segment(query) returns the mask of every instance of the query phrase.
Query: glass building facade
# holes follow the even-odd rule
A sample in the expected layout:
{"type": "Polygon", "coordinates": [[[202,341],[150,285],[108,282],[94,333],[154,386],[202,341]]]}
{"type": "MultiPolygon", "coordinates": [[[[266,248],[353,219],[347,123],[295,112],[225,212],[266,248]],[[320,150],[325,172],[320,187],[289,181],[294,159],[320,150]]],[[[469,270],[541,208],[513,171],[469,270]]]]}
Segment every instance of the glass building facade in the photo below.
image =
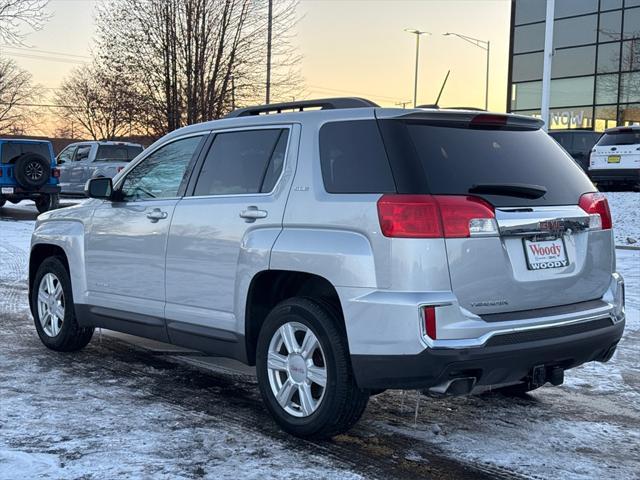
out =
{"type": "MultiPolygon", "coordinates": [[[[551,71],[550,129],[582,128],[599,131],[619,125],[640,124],[640,0],[555,0],[552,73],[551,71]]],[[[512,0],[508,111],[528,115],[540,116],[543,67],[543,55],[545,31],[546,0],[512,0]]]]}

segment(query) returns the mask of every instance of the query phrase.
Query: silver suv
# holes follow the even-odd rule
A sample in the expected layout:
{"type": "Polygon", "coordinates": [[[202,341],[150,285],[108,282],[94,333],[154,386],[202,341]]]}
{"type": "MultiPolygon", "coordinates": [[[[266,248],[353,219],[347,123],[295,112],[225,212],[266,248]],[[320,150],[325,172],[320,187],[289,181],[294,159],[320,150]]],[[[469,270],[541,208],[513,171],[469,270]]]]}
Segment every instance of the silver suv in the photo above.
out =
{"type": "Polygon", "coordinates": [[[182,128],[160,139],[114,178],[91,179],[87,184],[88,203],[40,215],[33,235],[30,262],[30,299],[36,328],[44,345],[58,351],[76,351],[87,344],[98,326],[233,358],[255,367],[265,405],[283,429],[301,437],[328,437],[347,430],[361,417],[370,395],[389,388],[426,389],[439,394],[465,394],[493,388],[519,394],[548,383],[561,384],[565,370],[590,361],[608,361],[621,337],[625,323],[623,279],[616,272],[611,220],[607,202],[573,160],[542,129],[538,119],[473,111],[384,109],[362,99],[347,98],[291,103],[235,110],[227,118],[182,128]]]}

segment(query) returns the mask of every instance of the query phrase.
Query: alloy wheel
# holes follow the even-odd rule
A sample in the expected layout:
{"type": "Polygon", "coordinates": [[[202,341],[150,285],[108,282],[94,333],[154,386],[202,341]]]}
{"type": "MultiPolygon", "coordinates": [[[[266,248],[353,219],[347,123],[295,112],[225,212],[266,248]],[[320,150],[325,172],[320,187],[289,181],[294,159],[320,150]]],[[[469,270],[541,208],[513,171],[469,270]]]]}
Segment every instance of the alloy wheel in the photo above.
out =
{"type": "Polygon", "coordinates": [[[324,397],[327,381],[327,371],[325,355],[318,339],[310,328],[298,322],[289,322],[282,325],[273,335],[268,348],[267,368],[269,381],[272,392],[280,406],[289,414],[296,417],[307,417],[313,414],[319,407],[324,397]]]}
{"type": "Polygon", "coordinates": [[[50,337],[56,337],[61,330],[65,314],[65,300],[62,285],[56,274],[48,273],[42,277],[38,290],[37,305],[39,320],[45,334],[50,337]]]}

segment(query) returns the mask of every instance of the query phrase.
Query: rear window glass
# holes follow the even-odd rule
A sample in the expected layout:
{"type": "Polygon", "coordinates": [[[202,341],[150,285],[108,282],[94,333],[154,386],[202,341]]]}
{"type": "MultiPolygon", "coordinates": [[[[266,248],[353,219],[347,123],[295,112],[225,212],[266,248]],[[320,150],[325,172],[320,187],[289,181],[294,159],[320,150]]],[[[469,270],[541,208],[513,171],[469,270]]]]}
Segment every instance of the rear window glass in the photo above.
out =
{"type": "Polygon", "coordinates": [[[407,122],[404,141],[413,143],[418,161],[414,177],[424,176],[427,192],[402,192],[465,195],[477,185],[497,185],[522,184],[546,187],[547,193],[539,198],[527,198],[503,194],[483,193],[479,195],[496,206],[553,205],[577,204],[581,193],[595,190],[590,181],[576,164],[556,142],[541,130],[470,129],[411,122],[407,122]]]}
{"type": "Polygon", "coordinates": [[[631,145],[640,144],[640,130],[635,131],[621,131],[617,132],[605,133],[598,143],[599,146],[631,145]]]}
{"type": "Polygon", "coordinates": [[[395,186],[389,163],[376,121],[372,120],[361,120],[357,121],[333,122],[325,124],[320,130],[320,152],[322,175],[326,191],[330,193],[378,193],[395,192],[395,186]]]}
{"type": "Polygon", "coordinates": [[[115,145],[99,145],[96,157],[96,161],[110,161],[129,162],[144,150],[139,146],[115,145]]]}
{"type": "Polygon", "coordinates": [[[19,156],[25,153],[36,153],[50,160],[50,152],[48,144],[40,143],[19,143],[9,142],[4,144],[1,146],[2,152],[2,163],[9,163],[16,159],[19,156]]]}

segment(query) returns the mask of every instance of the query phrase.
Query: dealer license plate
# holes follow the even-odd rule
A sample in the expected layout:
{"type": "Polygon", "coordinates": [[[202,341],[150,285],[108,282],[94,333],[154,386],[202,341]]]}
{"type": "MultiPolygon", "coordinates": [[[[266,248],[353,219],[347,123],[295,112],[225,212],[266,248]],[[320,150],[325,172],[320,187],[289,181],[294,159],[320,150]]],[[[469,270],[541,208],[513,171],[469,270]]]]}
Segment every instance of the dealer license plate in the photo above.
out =
{"type": "Polygon", "coordinates": [[[555,268],[562,268],[569,265],[563,238],[556,238],[558,239],[537,241],[526,239],[523,240],[528,270],[539,270],[555,268]]]}
{"type": "Polygon", "coordinates": [[[14,194],[14,187],[2,187],[0,191],[3,194],[14,194]]]}

